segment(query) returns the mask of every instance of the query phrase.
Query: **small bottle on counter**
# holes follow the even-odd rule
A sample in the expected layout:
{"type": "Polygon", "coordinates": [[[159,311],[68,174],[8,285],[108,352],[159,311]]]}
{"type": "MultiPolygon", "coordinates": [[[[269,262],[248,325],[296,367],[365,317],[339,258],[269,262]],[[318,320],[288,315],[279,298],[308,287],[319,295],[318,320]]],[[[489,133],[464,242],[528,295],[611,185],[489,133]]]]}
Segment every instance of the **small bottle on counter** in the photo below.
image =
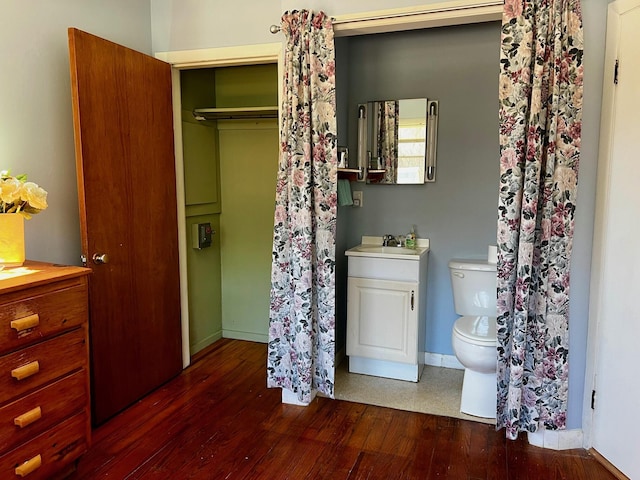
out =
{"type": "Polygon", "coordinates": [[[415,249],[416,247],[416,241],[415,226],[412,226],[411,230],[407,235],[405,239],[405,247],[411,249],[415,249]]]}

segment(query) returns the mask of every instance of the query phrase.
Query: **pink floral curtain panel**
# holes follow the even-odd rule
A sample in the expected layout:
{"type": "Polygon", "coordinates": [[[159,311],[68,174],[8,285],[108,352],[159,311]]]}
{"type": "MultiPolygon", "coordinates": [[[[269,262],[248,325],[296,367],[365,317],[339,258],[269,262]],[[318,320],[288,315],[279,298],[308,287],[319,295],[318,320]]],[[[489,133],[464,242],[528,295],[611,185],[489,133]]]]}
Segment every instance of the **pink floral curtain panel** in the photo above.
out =
{"type": "Polygon", "coordinates": [[[312,400],[312,391],[316,390],[334,398],[335,319],[335,239],[337,208],[337,178],[334,39],[331,19],[323,13],[300,11],[283,14],[281,28],[286,38],[280,139],[281,147],[275,209],[269,339],[267,367],[268,387],[281,387],[296,393],[300,402],[307,403],[312,400]]]}
{"type": "Polygon", "coordinates": [[[379,103],[379,109],[377,113],[377,123],[380,129],[377,133],[378,139],[378,152],[380,152],[382,166],[385,170],[383,183],[390,183],[394,184],[397,182],[398,160],[398,139],[399,117],[399,101],[385,101],[379,103]]]}
{"type": "Polygon", "coordinates": [[[498,215],[498,370],[497,428],[505,427],[507,437],[513,439],[522,431],[534,432],[540,429],[565,429],[568,383],[569,276],[576,198],[581,131],[583,79],[583,39],[580,0],[505,0],[501,39],[500,101],[500,187],[498,215]]]}

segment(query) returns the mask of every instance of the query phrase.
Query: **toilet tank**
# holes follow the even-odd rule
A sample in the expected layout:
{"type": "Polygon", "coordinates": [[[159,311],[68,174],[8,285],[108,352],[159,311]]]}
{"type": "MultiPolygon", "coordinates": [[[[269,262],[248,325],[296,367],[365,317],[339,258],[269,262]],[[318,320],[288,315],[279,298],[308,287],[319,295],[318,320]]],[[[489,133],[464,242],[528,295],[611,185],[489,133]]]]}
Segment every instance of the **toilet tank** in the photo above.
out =
{"type": "Polygon", "coordinates": [[[483,260],[452,259],[449,263],[450,274],[453,292],[455,310],[458,315],[465,316],[496,316],[496,310],[497,295],[496,286],[497,280],[496,265],[483,260]]]}

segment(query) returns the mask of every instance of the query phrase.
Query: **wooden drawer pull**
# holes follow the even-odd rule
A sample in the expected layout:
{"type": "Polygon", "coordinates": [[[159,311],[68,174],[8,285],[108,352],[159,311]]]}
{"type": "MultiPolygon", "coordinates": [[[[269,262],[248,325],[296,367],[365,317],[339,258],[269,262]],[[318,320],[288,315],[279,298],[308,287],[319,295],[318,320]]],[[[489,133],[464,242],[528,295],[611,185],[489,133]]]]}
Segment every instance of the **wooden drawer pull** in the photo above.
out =
{"type": "Polygon", "coordinates": [[[14,418],[14,424],[22,428],[23,428],[33,423],[41,418],[42,414],[41,407],[39,406],[19,416],[14,418]]]}
{"type": "Polygon", "coordinates": [[[11,371],[11,376],[18,380],[22,380],[27,378],[39,372],[39,361],[35,361],[20,367],[16,368],[11,371]]]}
{"type": "Polygon", "coordinates": [[[36,470],[41,466],[42,462],[41,456],[39,453],[38,455],[26,461],[17,467],[15,469],[15,474],[21,477],[25,477],[36,470]]]}
{"type": "Polygon", "coordinates": [[[34,314],[29,316],[18,319],[11,321],[10,325],[12,329],[14,329],[18,332],[32,328],[33,328],[39,325],[39,314],[34,314]]]}

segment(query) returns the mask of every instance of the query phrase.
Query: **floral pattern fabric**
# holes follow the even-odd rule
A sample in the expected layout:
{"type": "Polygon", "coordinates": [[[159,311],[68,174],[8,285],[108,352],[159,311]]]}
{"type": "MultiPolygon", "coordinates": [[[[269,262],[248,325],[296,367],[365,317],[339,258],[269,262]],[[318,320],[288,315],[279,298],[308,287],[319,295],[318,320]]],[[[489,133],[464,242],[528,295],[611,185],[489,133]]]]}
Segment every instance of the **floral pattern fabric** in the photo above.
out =
{"type": "Polygon", "coordinates": [[[286,39],[280,137],[281,149],[277,182],[272,261],[269,337],[267,367],[267,383],[269,387],[281,387],[296,393],[300,403],[310,403],[314,389],[332,398],[334,394],[335,350],[335,240],[337,209],[337,153],[335,87],[335,56],[332,22],[326,14],[303,11],[284,13],[281,27],[286,39]]]}
{"type": "Polygon", "coordinates": [[[377,151],[380,153],[382,166],[385,170],[384,178],[380,183],[385,183],[396,184],[398,171],[398,139],[399,117],[399,101],[384,101],[378,103],[377,121],[378,129],[377,136],[378,140],[377,151]]]}
{"type": "Polygon", "coordinates": [[[500,109],[500,187],[498,213],[498,369],[497,428],[505,427],[507,437],[513,439],[522,431],[534,432],[541,428],[554,430],[566,428],[568,377],[569,278],[580,151],[583,80],[583,35],[580,0],[505,0],[501,34],[500,109]]]}

